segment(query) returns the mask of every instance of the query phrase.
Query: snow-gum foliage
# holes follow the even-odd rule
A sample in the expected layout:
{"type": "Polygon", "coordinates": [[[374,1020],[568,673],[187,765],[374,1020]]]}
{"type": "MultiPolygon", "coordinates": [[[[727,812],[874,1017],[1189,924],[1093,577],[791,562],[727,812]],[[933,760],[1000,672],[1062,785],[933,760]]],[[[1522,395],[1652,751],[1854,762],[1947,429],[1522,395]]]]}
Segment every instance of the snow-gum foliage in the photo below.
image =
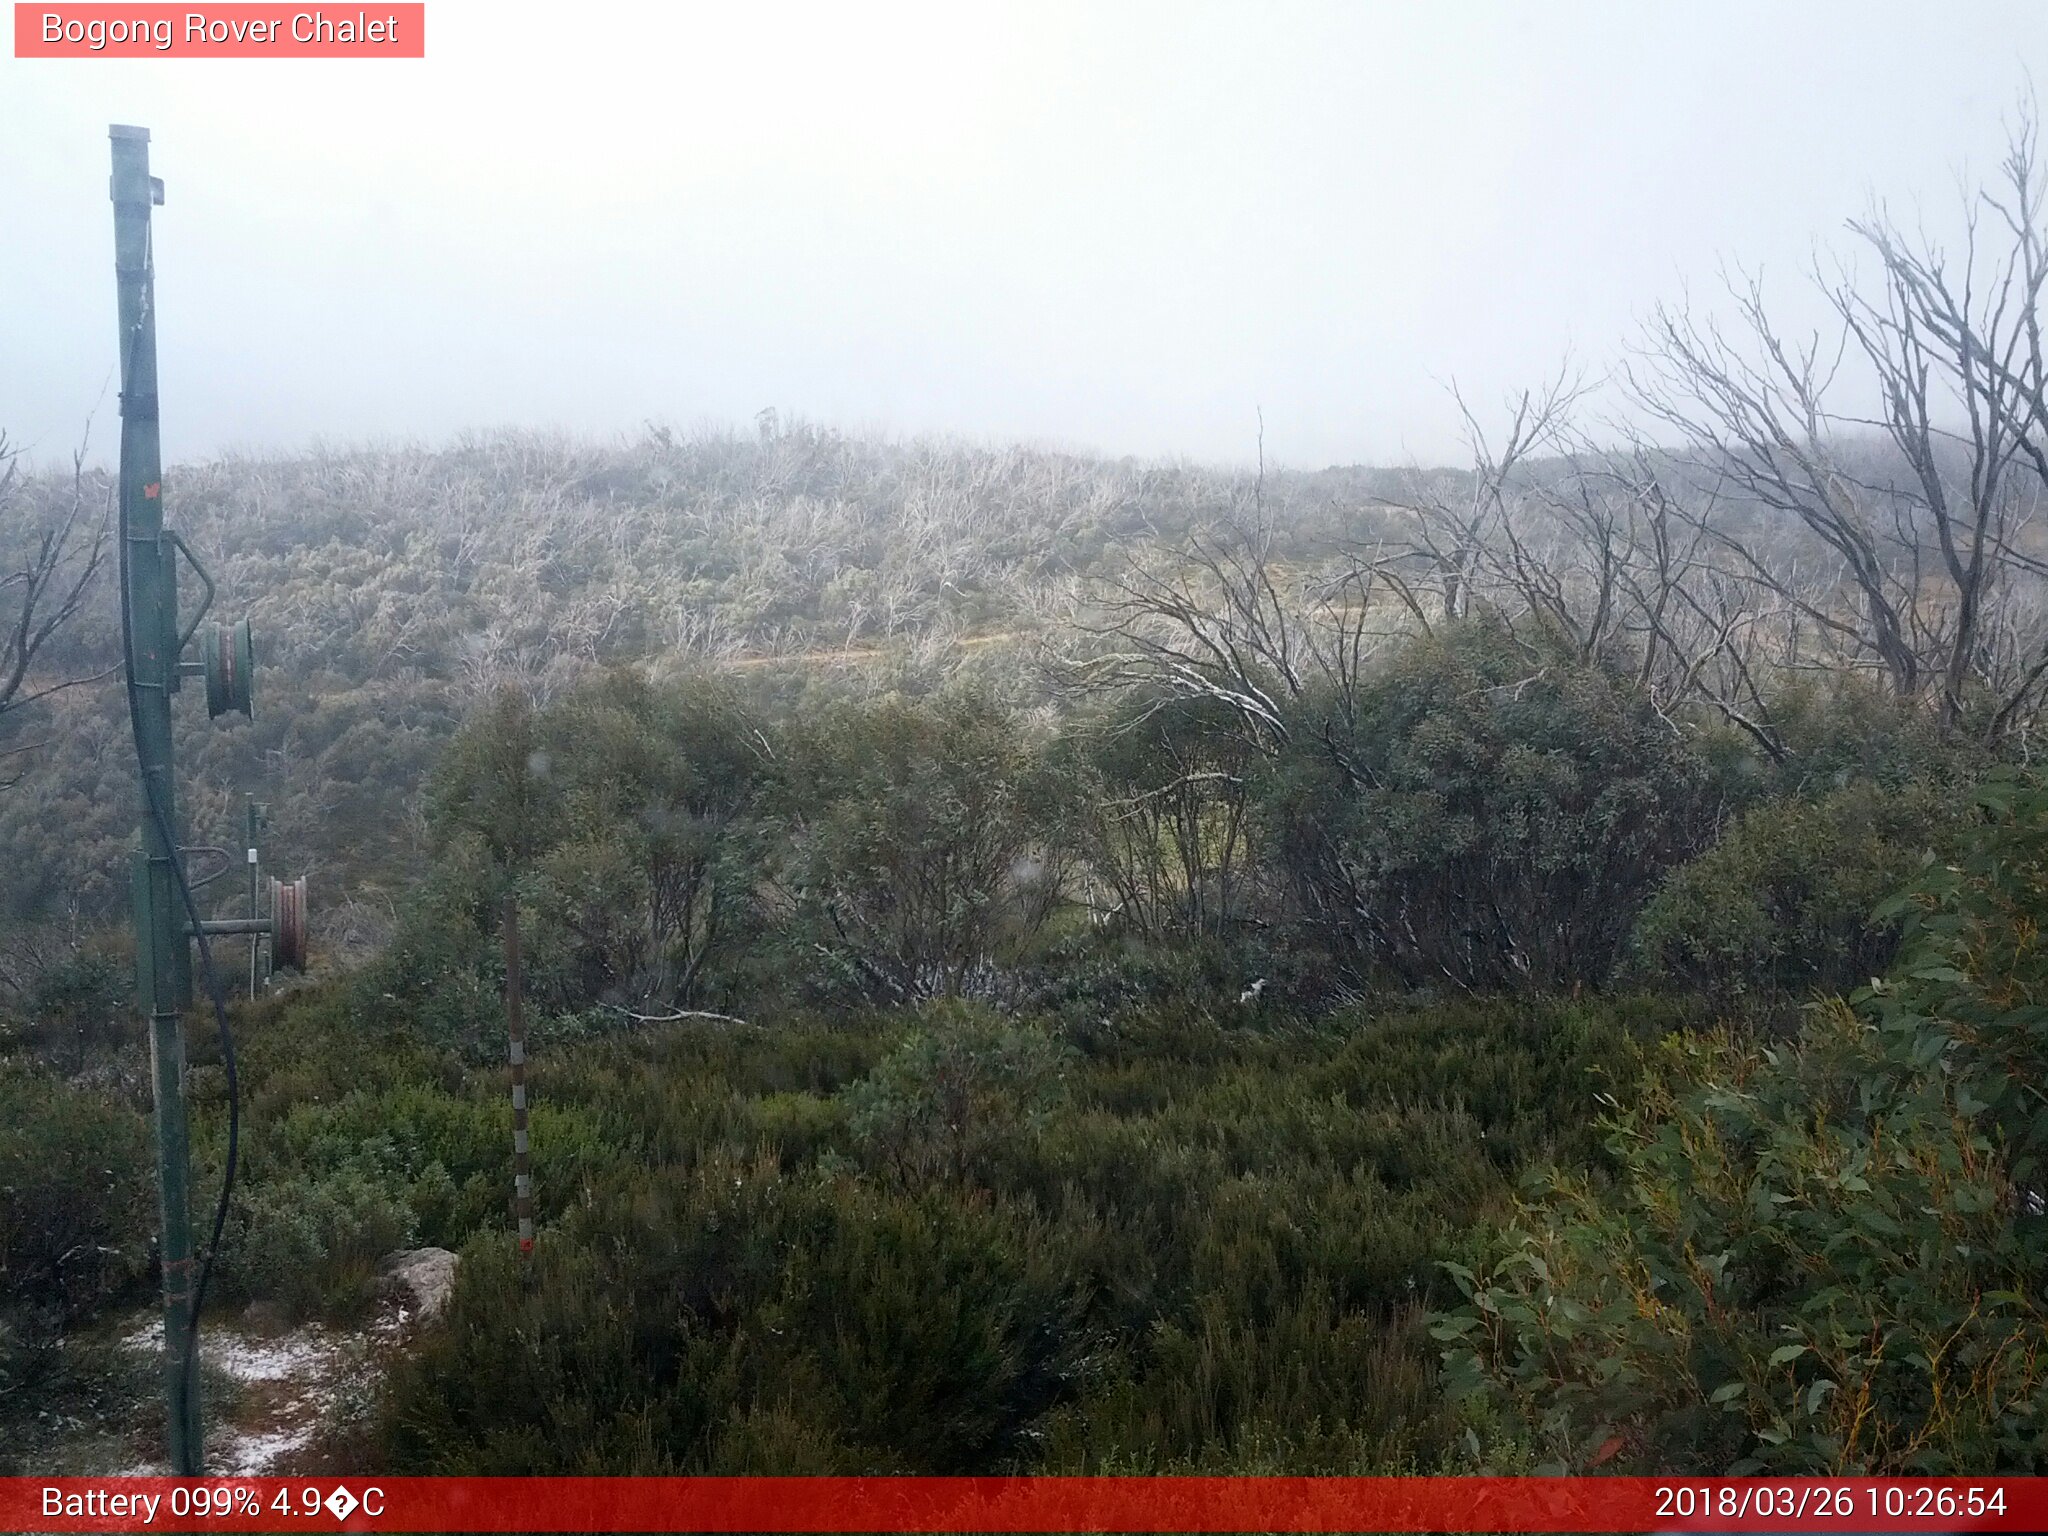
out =
{"type": "Polygon", "coordinates": [[[2048,1069],[2048,964],[2036,937],[2048,902],[2048,792],[2004,780],[1983,792],[1983,816],[1954,862],[1933,864],[1882,915],[1905,924],[1904,950],[1889,979],[1847,1001],[1817,1003],[1796,1042],[1769,1050],[1725,1038],[1671,1042],[1655,1055],[1636,1094],[1615,1102],[1611,1147],[1624,1169],[1613,1190],[1569,1176],[1521,1212],[1482,1265],[1454,1269],[1467,1303],[1436,1322],[1454,1385],[1490,1432],[1471,1441],[1481,1458],[1511,1454],[1574,1470],[1598,1464],[1656,1470],[1961,1474],[2048,1466],[2048,1322],[2040,1292],[2048,1225],[2041,1213],[2048,1117],[2034,1088],[2048,1069]]]}

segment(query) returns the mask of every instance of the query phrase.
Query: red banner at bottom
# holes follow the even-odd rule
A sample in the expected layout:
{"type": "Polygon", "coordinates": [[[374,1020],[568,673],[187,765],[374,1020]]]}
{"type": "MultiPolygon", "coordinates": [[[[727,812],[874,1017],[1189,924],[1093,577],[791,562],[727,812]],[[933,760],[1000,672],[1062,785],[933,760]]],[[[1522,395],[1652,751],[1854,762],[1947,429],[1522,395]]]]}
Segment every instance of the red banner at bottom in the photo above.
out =
{"type": "Polygon", "coordinates": [[[2048,1479],[1909,1480],[1875,1479],[1091,1477],[945,1478],[365,1478],[0,1479],[0,1530],[22,1532],[241,1531],[536,1532],[1807,1532],[2048,1531],[2048,1479]]]}

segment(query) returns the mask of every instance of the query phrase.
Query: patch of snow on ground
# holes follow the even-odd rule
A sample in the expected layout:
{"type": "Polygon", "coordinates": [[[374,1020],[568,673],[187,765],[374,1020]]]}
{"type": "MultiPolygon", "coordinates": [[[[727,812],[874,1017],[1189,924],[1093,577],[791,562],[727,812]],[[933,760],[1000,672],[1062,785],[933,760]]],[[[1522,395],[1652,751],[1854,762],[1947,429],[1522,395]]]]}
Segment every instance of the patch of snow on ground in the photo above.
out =
{"type": "MultiPolygon", "coordinates": [[[[341,1379],[351,1368],[348,1350],[316,1324],[270,1339],[231,1334],[218,1325],[201,1329],[201,1362],[245,1386],[261,1388],[265,1422],[259,1427],[216,1421],[208,1438],[209,1471],[216,1475],[249,1476],[273,1471],[281,1461],[305,1449],[312,1442],[341,1379]]],[[[163,1323],[158,1315],[122,1337],[127,1349],[162,1351],[163,1323]]],[[[162,1468],[146,1463],[122,1475],[160,1475],[162,1468]]]]}
{"type": "Polygon", "coordinates": [[[209,1448],[209,1476],[252,1476],[267,1473],[283,1458],[304,1449],[312,1440],[316,1426],[310,1422],[293,1429],[245,1434],[230,1429],[215,1436],[209,1448]]]}
{"type": "MultiPolygon", "coordinates": [[[[310,1375],[337,1364],[338,1349],[317,1325],[308,1326],[274,1339],[255,1339],[226,1333],[217,1327],[201,1327],[201,1362],[243,1383],[287,1381],[310,1375]]],[[[125,1337],[123,1342],[130,1348],[161,1350],[164,1326],[158,1317],[125,1337]]]]}

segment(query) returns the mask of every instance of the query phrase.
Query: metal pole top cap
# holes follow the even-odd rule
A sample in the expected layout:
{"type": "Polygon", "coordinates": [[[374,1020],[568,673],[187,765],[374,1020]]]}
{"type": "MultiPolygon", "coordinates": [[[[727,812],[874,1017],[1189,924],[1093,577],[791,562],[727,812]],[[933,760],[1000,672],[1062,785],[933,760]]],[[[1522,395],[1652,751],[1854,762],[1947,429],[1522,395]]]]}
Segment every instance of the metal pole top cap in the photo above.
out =
{"type": "Polygon", "coordinates": [[[147,143],[150,139],[150,131],[145,127],[121,125],[110,125],[109,132],[110,139],[136,141],[147,143]]]}

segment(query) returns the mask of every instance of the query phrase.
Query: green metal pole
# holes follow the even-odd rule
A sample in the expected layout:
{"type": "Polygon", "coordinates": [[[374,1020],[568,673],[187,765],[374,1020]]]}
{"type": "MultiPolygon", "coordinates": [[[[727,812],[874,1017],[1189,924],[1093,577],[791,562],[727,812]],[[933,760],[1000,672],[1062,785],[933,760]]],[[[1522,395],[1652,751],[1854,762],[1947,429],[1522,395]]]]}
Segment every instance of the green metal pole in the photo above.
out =
{"type": "Polygon", "coordinates": [[[170,697],[178,675],[176,601],[171,549],[163,535],[160,447],[150,219],[162,189],[149,175],[147,129],[111,127],[121,371],[121,451],[119,489],[124,527],[127,578],[122,596],[128,625],[127,675],[136,715],[142,778],[141,843],[134,879],[138,999],[150,1030],[160,1188],[162,1289],[170,1462],[176,1476],[201,1475],[203,1448],[196,1375],[184,1369],[193,1321],[194,1260],[189,1210],[189,1140],[184,1089],[186,1058],[181,1009],[189,994],[189,962],[174,867],[176,826],[170,697]]]}

